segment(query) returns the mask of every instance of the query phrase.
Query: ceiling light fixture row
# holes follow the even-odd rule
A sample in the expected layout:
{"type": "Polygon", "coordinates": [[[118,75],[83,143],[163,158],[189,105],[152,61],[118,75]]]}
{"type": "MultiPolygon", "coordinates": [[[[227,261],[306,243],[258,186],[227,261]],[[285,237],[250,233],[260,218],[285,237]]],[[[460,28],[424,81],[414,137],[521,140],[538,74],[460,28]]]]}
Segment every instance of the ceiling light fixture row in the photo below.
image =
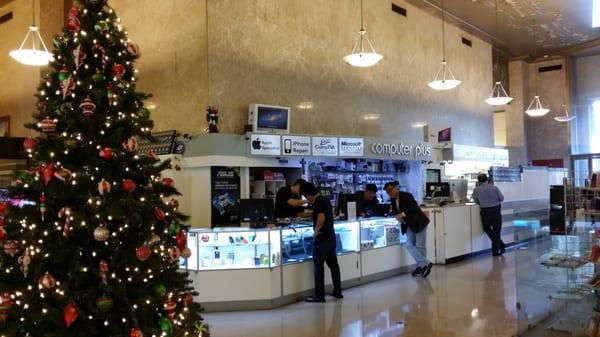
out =
{"type": "Polygon", "coordinates": [[[12,58],[21,63],[26,65],[39,66],[47,65],[50,62],[54,60],[53,56],[47,49],[39,32],[39,28],[35,24],[35,0],[33,0],[33,7],[32,11],[33,17],[32,23],[26,35],[19,48],[10,52],[9,54],[12,58]],[[24,48],[26,44],[31,39],[31,49],[24,48]],[[38,39],[40,48],[36,47],[36,40],[38,39]]]}
{"type": "Polygon", "coordinates": [[[358,31],[359,36],[350,54],[344,57],[343,60],[349,64],[356,67],[370,67],[376,64],[383,59],[382,55],[377,53],[367,35],[367,32],[364,26],[363,0],[360,0],[360,8],[361,26],[359,32],[358,31]],[[366,42],[368,48],[365,52],[365,42],[366,42]]]}

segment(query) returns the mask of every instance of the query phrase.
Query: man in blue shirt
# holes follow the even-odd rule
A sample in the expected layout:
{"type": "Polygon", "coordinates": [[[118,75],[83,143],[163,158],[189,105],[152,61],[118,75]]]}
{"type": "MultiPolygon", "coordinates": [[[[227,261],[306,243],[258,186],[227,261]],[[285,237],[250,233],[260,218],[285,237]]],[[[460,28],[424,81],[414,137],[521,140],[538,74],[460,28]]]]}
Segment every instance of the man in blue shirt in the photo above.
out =
{"type": "Polygon", "coordinates": [[[494,256],[502,255],[505,251],[505,245],[501,238],[502,219],[501,212],[501,204],[504,200],[504,196],[498,188],[490,183],[486,174],[480,174],[478,177],[479,184],[475,189],[472,196],[475,202],[480,205],[481,213],[481,217],[483,228],[486,233],[492,242],[492,252],[494,256]]]}

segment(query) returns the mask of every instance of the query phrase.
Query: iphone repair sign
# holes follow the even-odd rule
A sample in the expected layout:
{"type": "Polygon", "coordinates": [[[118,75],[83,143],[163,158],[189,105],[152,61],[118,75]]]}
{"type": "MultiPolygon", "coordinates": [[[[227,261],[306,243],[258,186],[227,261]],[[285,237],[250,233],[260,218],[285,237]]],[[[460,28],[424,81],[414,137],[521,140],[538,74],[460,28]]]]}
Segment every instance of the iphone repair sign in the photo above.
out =
{"type": "Polygon", "coordinates": [[[307,136],[282,136],[282,154],[286,156],[311,156],[311,138],[307,136]]]}

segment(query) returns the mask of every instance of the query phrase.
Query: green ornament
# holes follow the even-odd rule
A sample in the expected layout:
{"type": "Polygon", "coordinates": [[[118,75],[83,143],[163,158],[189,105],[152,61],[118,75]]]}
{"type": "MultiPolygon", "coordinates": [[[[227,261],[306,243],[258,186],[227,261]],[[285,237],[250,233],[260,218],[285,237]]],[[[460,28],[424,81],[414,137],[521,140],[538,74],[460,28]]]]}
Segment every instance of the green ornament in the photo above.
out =
{"type": "Polygon", "coordinates": [[[148,119],[150,116],[150,111],[144,107],[142,107],[138,109],[138,115],[143,119],[148,119]]]}
{"type": "Polygon", "coordinates": [[[61,37],[57,35],[53,37],[53,45],[55,48],[56,49],[60,49],[62,47],[63,41],[61,37]]]}
{"type": "Polygon", "coordinates": [[[109,25],[106,21],[102,20],[101,19],[94,27],[94,29],[99,32],[104,32],[108,30],[109,29],[109,25]]]}
{"type": "Polygon", "coordinates": [[[168,337],[172,336],[172,333],[173,325],[171,321],[165,317],[161,317],[159,323],[161,329],[167,336],[168,337]]]}
{"type": "Polygon", "coordinates": [[[71,149],[73,149],[77,147],[78,143],[78,141],[74,138],[67,138],[64,142],[66,148],[71,149]]]}
{"type": "Polygon", "coordinates": [[[94,75],[92,75],[92,80],[95,82],[101,82],[101,81],[105,80],[105,78],[103,74],[102,74],[98,69],[94,75]]]}
{"type": "Polygon", "coordinates": [[[173,221],[170,225],[168,231],[169,235],[174,236],[179,232],[180,228],[180,223],[176,221],[173,221]]]}
{"type": "Polygon", "coordinates": [[[159,297],[164,297],[166,294],[167,290],[164,284],[163,285],[162,283],[155,286],[154,289],[155,294],[159,297]]]}
{"type": "Polygon", "coordinates": [[[110,311],[112,309],[113,305],[113,299],[107,296],[108,295],[104,295],[99,298],[96,300],[97,306],[100,311],[105,313],[110,311]]]}
{"type": "Polygon", "coordinates": [[[58,80],[62,82],[63,81],[68,78],[70,74],[66,65],[62,65],[62,66],[57,76],[58,80]]]}

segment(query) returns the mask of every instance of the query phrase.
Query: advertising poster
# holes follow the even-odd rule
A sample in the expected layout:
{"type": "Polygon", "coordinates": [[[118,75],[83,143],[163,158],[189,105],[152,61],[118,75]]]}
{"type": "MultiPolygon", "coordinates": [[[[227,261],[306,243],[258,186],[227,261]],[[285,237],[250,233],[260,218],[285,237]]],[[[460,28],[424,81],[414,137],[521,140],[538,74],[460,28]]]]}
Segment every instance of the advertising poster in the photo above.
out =
{"type": "Polygon", "coordinates": [[[312,148],[313,146],[312,152],[313,156],[338,156],[338,137],[312,137],[312,148]]]}
{"type": "Polygon", "coordinates": [[[239,167],[211,167],[211,181],[212,227],[239,226],[240,222],[240,211],[239,207],[240,191],[240,171],[239,167]]]}
{"type": "Polygon", "coordinates": [[[281,136],[277,135],[272,135],[254,134],[251,136],[250,153],[252,155],[264,155],[277,156],[281,155],[281,136]]]}
{"type": "Polygon", "coordinates": [[[283,151],[283,155],[294,156],[309,156],[311,153],[311,141],[310,137],[306,136],[283,136],[282,139],[283,147],[282,145],[283,151]]]}

